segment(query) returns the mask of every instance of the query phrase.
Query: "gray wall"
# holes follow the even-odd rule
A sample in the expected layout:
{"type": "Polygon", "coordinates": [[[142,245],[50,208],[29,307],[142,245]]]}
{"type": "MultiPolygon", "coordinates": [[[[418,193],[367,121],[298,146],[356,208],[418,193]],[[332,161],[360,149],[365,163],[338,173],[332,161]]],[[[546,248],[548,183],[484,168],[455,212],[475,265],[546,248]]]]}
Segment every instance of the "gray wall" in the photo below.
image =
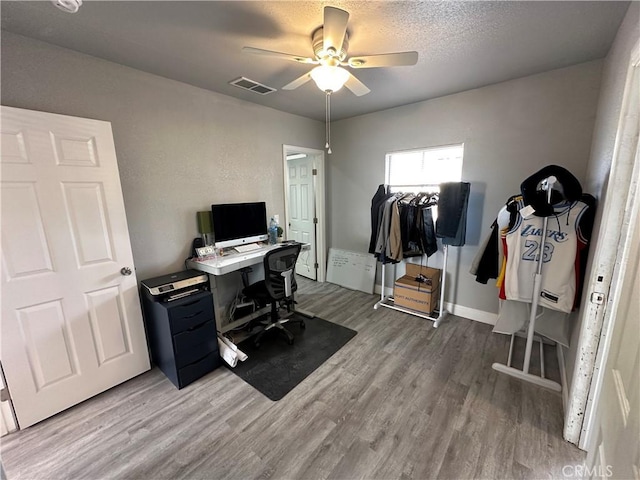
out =
{"type": "Polygon", "coordinates": [[[268,214],[284,214],[282,144],[288,144],[322,149],[324,128],[319,122],[256,105],[20,36],[3,32],[1,56],[2,75],[1,100],[3,105],[104,120],[112,123],[125,205],[138,278],[142,279],[182,269],[193,238],[197,235],[196,211],[209,209],[212,203],[244,201],[267,201],[268,214]]]}
{"type": "MultiPolygon", "coordinates": [[[[597,198],[601,206],[605,200],[605,193],[612,161],[626,78],[632,49],[640,38],[640,3],[632,2],[619,30],[612,48],[603,63],[602,83],[595,124],[590,158],[587,166],[585,188],[597,198]]],[[[567,356],[567,371],[569,378],[572,378],[578,352],[578,342],[583,319],[581,310],[576,316],[577,320],[573,329],[569,352],[567,356]]],[[[602,208],[598,208],[592,236],[594,240],[598,238],[602,216],[602,208]]],[[[585,286],[594,274],[592,270],[592,258],[590,258],[586,269],[585,286]]],[[[583,307],[588,293],[585,289],[582,301],[583,307]]]]}
{"type": "MultiPolygon", "coordinates": [[[[322,149],[324,128],[321,123],[237,100],[13,34],[2,33],[2,103],[11,106],[100,119],[112,122],[134,255],[140,279],[180,268],[196,231],[195,213],[215,202],[265,200],[270,213],[284,213],[281,147],[283,143],[322,149]]],[[[377,185],[384,181],[384,160],[386,152],[454,143],[465,143],[463,179],[473,183],[467,246],[453,250],[451,272],[456,272],[456,284],[449,292],[448,301],[486,312],[497,312],[497,296],[494,286],[477,284],[467,272],[480,240],[487,234],[496,213],[509,195],[516,193],[522,180],[543,166],[554,162],[570,169],[582,182],[585,178],[601,72],[600,60],[415,104],[332,123],[333,155],[327,156],[329,246],[365,252],[370,230],[369,203],[377,185]]]]}
{"type": "Polygon", "coordinates": [[[385,156],[388,152],[464,142],[463,180],[471,182],[472,192],[469,213],[467,246],[452,249],[450,272],[455,272],[455,286],[449,290],[446,301],[485,312],[498,312],[496,286],[478,284],[468,271],[481,239],[485,237],[498,211],[510,195],[519,192],[520,182],[547,164],[557,164],[566,167],[581,181],[585,180],[598,97],[602,61],[594,61],[453,95],[332,123],[333,155],[328,156],[328,193],[331,224],[329,244],[334,247],[364,252],[367,248],[370,231],[370,200],[379,184],[384,182],[385,156]]]}

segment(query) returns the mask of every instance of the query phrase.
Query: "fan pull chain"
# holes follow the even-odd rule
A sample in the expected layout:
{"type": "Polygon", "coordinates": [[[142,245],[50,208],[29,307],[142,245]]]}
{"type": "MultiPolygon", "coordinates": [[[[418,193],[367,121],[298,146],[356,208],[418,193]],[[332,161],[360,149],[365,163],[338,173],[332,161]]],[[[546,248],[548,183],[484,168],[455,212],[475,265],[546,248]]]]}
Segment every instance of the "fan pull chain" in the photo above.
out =
{"type": "Polygon", "coordinates": [[[325,148],[329,148],[328,125],[329,121],[328,120],[328,113],[329,91],[325,92],[325,148]]]}
{"type": "Polygon", "coordinates": [[[327,89],[326,93],[325,112],[326,136],[326,141],[325,148],[327,148],[327,153],[331,155],[332,151],[330,145],[330,99],[331,91],[327,89]]]}

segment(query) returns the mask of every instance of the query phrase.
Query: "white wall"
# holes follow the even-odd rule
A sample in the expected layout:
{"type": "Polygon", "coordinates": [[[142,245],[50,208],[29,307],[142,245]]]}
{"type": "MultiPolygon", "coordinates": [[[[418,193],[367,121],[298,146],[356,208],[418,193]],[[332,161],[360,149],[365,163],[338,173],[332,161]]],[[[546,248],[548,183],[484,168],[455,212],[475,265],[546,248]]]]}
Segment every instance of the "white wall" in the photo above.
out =
{"type": "Polygon", "coordinates": [[[1,58],[2,73],[1,100],[3,105],[110,121],[112,125],[134,258],[139,279],[181,270],[193,238],[197,236],[196,211],[209,209],[212,203],[247,201],[267,201],[268,214],[284,214],[282,144],[322,148],[324,128],[320,122],[270,109],[13,34],[2,32],[1,58]]]}
{"type": "Polygon", "coordinates": [[[602,61],[594,61],[461,93],[332,123],[332,155],[328,157],[329,208],[331,221],[330,246],[363,252],[368,248],[370,229],[370,201],[378,185],[384,182],[385,156],[386,152],[457,143],[464,143],[463,181],[471,182],[472,193],[469,209],[467,245],[461,248],[454,248],[449,272],[454,272],[456,284],[447,294],[447,302],[486,312],[496,313],[498,309],[496,286],[478,284],[468,270],[480,242],[487,234],[498,211],[511,194],[518,193],[521,182],[547,164],[563,165],[583,183],[585,179],[599,90],[602,61]]]}
{"type": "Polygon", "coordinates": [[[593,135],[592,149],[587,168],[587,175],[585,185],[597,198],[601,198],[604,193],[613,156],[616,135],[626,77],[631,50],[640,37],[640,3],[632,2],[620,27],[615,40],[603,64],[602,82],[596,120],[593,135]]]}

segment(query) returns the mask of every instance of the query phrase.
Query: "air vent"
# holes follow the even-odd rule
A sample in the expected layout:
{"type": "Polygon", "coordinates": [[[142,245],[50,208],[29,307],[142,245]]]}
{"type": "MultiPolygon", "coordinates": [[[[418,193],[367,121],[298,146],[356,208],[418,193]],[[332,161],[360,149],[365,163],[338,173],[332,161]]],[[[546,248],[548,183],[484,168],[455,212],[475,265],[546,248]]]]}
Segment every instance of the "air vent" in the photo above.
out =
{"type": "Polygon", "coordinates": [[[244,77],[240,77],[230,82],[230,84],[246,90],[252,91],[261,95],[266,95],[277,90],[244,77]]]}

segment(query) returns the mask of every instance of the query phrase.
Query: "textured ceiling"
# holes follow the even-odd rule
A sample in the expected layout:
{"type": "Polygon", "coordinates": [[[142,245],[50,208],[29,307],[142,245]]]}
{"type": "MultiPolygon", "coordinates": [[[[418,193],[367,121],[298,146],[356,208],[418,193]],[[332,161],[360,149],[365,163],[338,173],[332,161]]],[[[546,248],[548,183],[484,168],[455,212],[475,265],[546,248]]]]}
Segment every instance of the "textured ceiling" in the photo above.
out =
{"type": "Polygon", "coordinates": [[[322,2],[300,1],[85,1],[77,14],[60,12],[49,2],[1,2],[2,29],[48,42],[162,76],[280,110],[317,119],[324,119],[324,95],[311,81],[294,91],[284,91],[280,88],[307,71],[311,66],[241,53],[243,45],[312,57],[310,35],[323,22],[323,6],[330,5],[349,11],[350,56],[416,50],[420,55],[416,66],[352,70],[372,91],[358,98],[345,88],[333,94],[332,119],[340,119],[433,98],[507,80],[604,57],[609,50],[629,2],[486,2],[344,1],[322,2]],[[274,93],[263,96],[231,86],[228,81],[243,76],[277,89],[274,93]]]}

